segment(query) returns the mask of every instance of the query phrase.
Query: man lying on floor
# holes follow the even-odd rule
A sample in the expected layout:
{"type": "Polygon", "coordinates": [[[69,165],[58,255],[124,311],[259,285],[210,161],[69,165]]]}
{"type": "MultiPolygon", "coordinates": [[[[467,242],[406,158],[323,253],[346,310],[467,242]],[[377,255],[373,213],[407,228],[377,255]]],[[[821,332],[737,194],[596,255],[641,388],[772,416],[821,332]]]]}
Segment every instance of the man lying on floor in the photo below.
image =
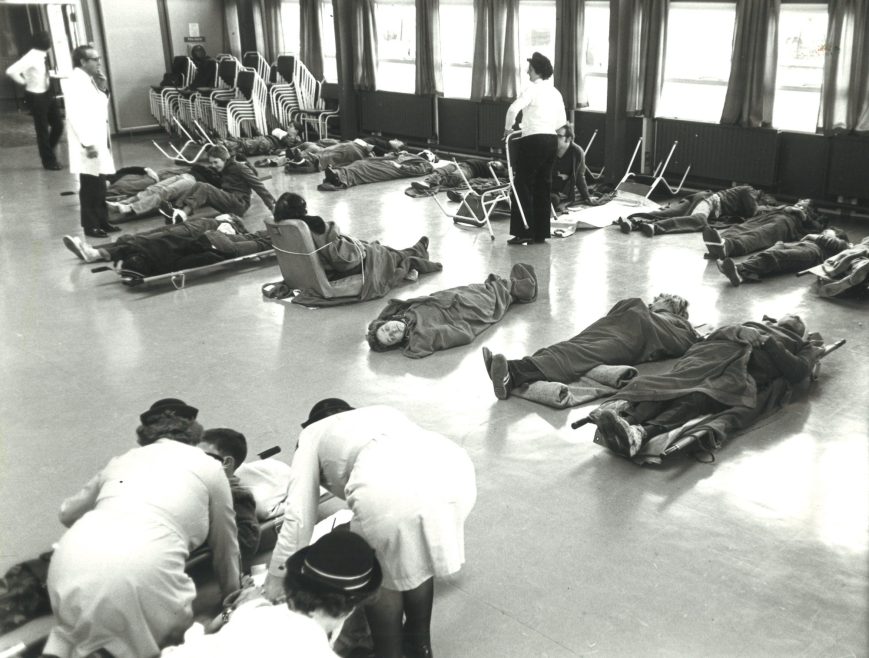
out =
{"type": "Polygon", "coordinates": [[[153,276],[211,264],[225,260],[266,251],[272,247],[265,231],[250,233],[238,217],[231,215],[221,215],[215,218],[196,218],[180,224],[166,226],[142,233],[122,236],[112,243],[93,246],[74,236],[64,236],[63,241],[66,247],[82,260],[89,263],[97,261],[113,261],[118,269],[141,276],[153,276]]]}
{"type": "MultiPolygon", "coordinates": [[[[368,242],[343,235],[334,221],[325,221],[320,216],[307,215],[307,204],[304,198],[297,194],[288,192],[281,195],[276,204],[274,214],[275,221],[298,220],[304,222],[309,229],[316,253],[328,279],[332,281],[362,273],[362,286],[359,295],[351,298],[324,299],[314,291],[304,290],[292,300],[303,305],[320,306],[341,304],[378,298],[384,295],[392,288],[407,280],[415,280],[421,274],[442,270],[442,265],[429,259],[428,250],[429,240],[424,235],[413,247],[399,250],[375,242],[368,242]]],[[[281,298],[290,296],[292,292],[286,283],[270,284],[264,292],[268,297],[281,298]]]]}
{"type": "Polygon", "coordinates": [[[822,263],[828,258],[853,246],[849,243],[847,234],[838,229],[830,227],[817,234],[809,234],[797,242],[779,242],[761,252],[752,255],[737,265],[730,256],[716,262],[718,269],[729,279],[733,286],[738,286],[742,283],[760,283],[765,276],[783,273],[795,273],[822,263]]]}
{"type": "Polygon", "coordinates": [[[484,283],[456,287],[406,300],[392,299],[375,320],[369,324],[366,337],[371,349],[378,352],[401,348],[404,355],[411,358],[422,358],[437,351],[468,344],[478,335],[501,320],[514,302],[529,303],[536,299],[538,290],[536,275],[532,266],[517,262],[512,268],[509,280],[491,273],[484,283]]]}
{"type": "Polygon", "coordinates": [[[810,199],[804,199],[791,206],[781,206],[765,210],[741,224],[729,227],[720,231],[712,227],[703,228],[703,237],[707,252],[706,258],[722,260],[727,257],[741,256],[771,247],[778,242],[794,242],[811,233],[819,233],[826,227],[826,222],[816,211],[810,199]]]}
{"type": "MultiPolygon", "coordinates": [[[[807,341],[805,325],[798,315],[787,315],[777,322],[769,319],[762,323],[751,322],[721,327],[693,346],[673,365],[670,371],[659,375],[642,375],[634,379],[589,416],[597,426],[595,441],[624,456],[635,458],[654,437],[668,433],[699,417],[708,416],[702,429],[715,435],[715,447],[733,431],[747,427],[761,417],[785,405],[793,386],[809,379],[818,359],[824,352],[818,337],[807,341]]],[[[654,452],[659,454],[664,451],[658,448],[654,452]]]]}
{"type": "Polygon", "coordinates": [[[821,297],[831,297],[841,294],[853,288],[864,287],[869,278],[869,237],[866,237],[859,243],[841,252],[826,259],[822,265],[812,269],[819,277],[814,291],[821,297]]]}
{"type": "Polygon", "coordinates": [[[722,227],[741,222],[776,203],[775,199],[747,185],[743,185],[715,192],[708,190],[696,193],[663,210],[630,214],[627,218],[620,218],[616,221],[622,232],[640,231],[647,237],[671,233],[699,232],[711,225],[722,227]]]}
{"type": "Polygon", "coordinates": [[[369,157],[381,157],[385,155],[398,153],[407,146],[400,140],[394,139],[389,140],[376,136],[370,136],[342,142],[332,139],[323,139],[315,143],[305,142],[292,149],[287,149],[287,157],[291,160],[287,163],[286,171],[290,173],[304,173],[321,171],[329,167],[337,167],[344,166],[369,157]]]}
{"type": "Polygon", "coordinates": [[[645,362],[681,356],[700,338],[688,320],[687,301],[675,295],[663,294],[657,296],[649,306],[636,297],[619,301],[607,314],[570,339],[539,350],[532,355],[516,360],[507,360],[503,354],[492,354],[487,348],[483,348],[484,360],[497,399],[507,399],[515,388],[538,381],[550,381],[570,384],[598,365],[634,365],[645,362]]]}
{"type": "Polygon", "coordinates": [[[503,161],[472,158],[464,161],[447,163],[435,170],[421,181],[413,181],[410,187],[420,192],[435,193],[442,189],[464,189],[466,179],[471,185],[472,189],[479,193],[493,184],[492,171],[500,179],[506,180],[507,174],[506,165],[503,161]],[[475,185],[475,181],[486,182],[481,186],[475,185]]]}
{"type": "Polygon", "coordinates": [[[146,188],[126,196],[121,196],[116,193],[111,201],[106,202],[108,207],[118,213],[122,219],[130,219],[147,216],[157,211],[161,204],[177,202],[199,182],[206,183],[217,188],[221,188],[222,178],[221,173],[209,166],[194,164],[188,169],[165,170],[165,174],[160,172],[158,181],[150,183],[146,188]]]}
{"type": "Polygon", "coordinates": [[[364,184],[426,175],[431,173],[434,169],[433,163],[438,161],[437,155],[428,150],[424,150],[417,156],[404,151],[379,157],[373,157],[357,161],[342,167],[325,167],[324,172],[324,182],[317,188],[323,191],[333,191],[364,184]]]}
{"type": "Polygon", "coordinates": [[[287,126],[286,130],[279,128],[275,128],[270,135],[259,135],[251,137],[229,137],[215,140],[215,144],[224,146],[233,157],[246,156],[244,157],[267,155],[284,155],[286,150],[302,143],[300,126],[294,122],[287,126]]]}

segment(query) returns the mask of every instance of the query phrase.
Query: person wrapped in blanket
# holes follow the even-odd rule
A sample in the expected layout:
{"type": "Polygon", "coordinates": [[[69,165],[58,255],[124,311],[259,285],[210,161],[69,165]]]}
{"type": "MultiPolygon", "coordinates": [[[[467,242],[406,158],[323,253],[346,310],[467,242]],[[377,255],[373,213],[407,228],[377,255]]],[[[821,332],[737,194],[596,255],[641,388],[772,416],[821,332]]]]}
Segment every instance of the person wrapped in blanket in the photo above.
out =
{"type": "Polygon", "coordinates": [[[575,136],[572,124],[567,123],[556,130],[557,141],[556,156],[552,171],[550,200],[557,213],[562,213],[566,211],[567,207],[580,202],[586,205],[596,205],[591,198],[585,176],[585,152],[574,140],[575,136]]]}
{"type": "Polygon", "coordinates": [[[272,247],[265,231],[250,233],[238,216],[225,214],[212,218],[196,218],[180,224],[171,225],[132,235],[123,235],[112,243],[92,246],[75,236],[64,236],[63,244],[84,262],[113,261],[117,270],[143,277],[153,276],[211,264],[225,260],[266,251],[272,247]]]}
{"type": "Polygon", "coordinates": [[[513,303],[529,303],[536,300],[538,289],[535,270],[531,265],[516,263],[512,268],[509,280],[490,273],[485,282],[456,287],[406,300],[395,299],[390,301],[377,318],[369,324],[366,337],[371,350],[379,352],[401,348],[404,355],[410,358],[423,358],[437,351],[468,344],[478,335],[501,320],[513,303]]]}
{"type": "Polygon", "coordinates": [[[745,255],[771,247],[778,242],[795,242],[812,233],[820,233],[826,226],[826,219],[818,214],[810,199],[803,199],[793,205],[767,208],[742,223],[720,230],[710,226],[703,229],[703,238],[707,253],[703,256],[708,259],[722,260],[726,258],[745,255]]]}
{"type": "Polygon", "coordinates": [[[344,142],[332,139],[322,139],[317,142],[304,142],[287,151],[288,162],[285,170],[290,173],[305,173],[321,171],[329,167],[338,167],[347,165],[359,160],[371,157],[382,157],[389,154],[395,154],[406,148],[405,143],[397,139],[388,139],[377,136],[368,136],[344,142]]]}
{"type": "Polygon", "coordinates": [[[250,137],[228,137],[215,140],[215,144],[224,146],[233,157],[267,156],[272,155],[283,156],[288,148],[294,147],[302,143],[301,134],[301,128],[298,123],[294,122],[288,125],[286,129],[276,128],[268,135],[258,135],[250,137]]]}
{"type": "Polygon", "coordinates": [[[174,168],[156,173],[150,169],[145,169],[147,179],[152,182],[145,188],[126,195],[120,194],[121,189],[132,189],[133,182],[124,183],[120,180],[108,189],[113,191],[111,202],[107,200],[106,205],[120,216],[113,221],[149,216],[158,210],[162,204],[176,202],[192,189],[197,182],[207,183],[217,188],[221,187],[222,180],[221,173],[209,166],[194,164],[188,169],[174,168]],[[153,175],[158,179],[153,183],[153,175]]]}
{"type": "Polygon", "coordinates": [[[235,472],[247,457],[247,443],[244,435],[230,428],[215,428],[204,431],[197,446],[208,456],[220,462],[229,482],[236,522],[241,562],[242,572],[247,573],[256,554],[260,539],[260,529],[257,517],[257,504],[253,494],[247,487],[243,486],[235,472]]]}
{"type": "Polygon", "coordinates": [[[779,242],[761,252],[752,255],[737,265],[730,256],[715,261],[719,271],[727,277],[733,286],[738,286],[743,283],[759,283],[767,276],[783,273],[795,273],[822,263],[827,259],[851,247],[847,234],[839,229],[831,227],[820,232],[807,235],[797,242],[779,242]]]}
{"type": "MultiPolygon", "coordinates": [[[[358,296],[351,299],[329,300],[321,298],[312,291],[302,291],[294,297],[294,302],[311,306],[321,306],[360,301],[382,297],[393,287],[406,280],[415,281],[419,275],[442,270],[442,265],[429,259],[428,249],[429,239],[424,235],[412,247],[399,250],[375,242],[367,242],[343,235],[334,221],[325,221],[321,217],[307,215],[307,204],[304,198],[297,194],[288,192],[281,195],[275,207],[274,217],[276,222],[287,220],[298,220],[307,224],[317,254],[327,277],[331,281],[362,273],[363,277],[362,287],[358,296]]],[[[284,281],[264,287],[263,292],[268,298],[284,298],[294,293],[284,281]]]]}
{"type": "Polygon", "coordinates": [[[709,226],[724,227],[738,223],[768,209],[777,202],[774,198],[761,191],[747,185],[742,185],[715,192],[710,190],[702,191],[687,197],[667,208],[658,211],[634,213],[625,218],[620,217],[616,221],[621,231],[626,234],[632,231],[639,231],[648,238],[664,234],[694,232],[701,232],[709,226]]]}
{"type": "Polygon", "coordinates": [[[688,301],[676,295],[662,294],[655,297],[652,303],[647,305],[640,298],[630,298],[619,301],[606,315],[593,323],[572,338],[538,350],[533,355],[510,361],[502,354],[493,354],[487,347],[483,348],[484,364],[492,382],[497,399],[507,399],[515,388],[538,381],[549,381],[569,384],[599,365],[630,365],[681,356],[700,338],[688,319],[688,301]]]}
{"type": "Polygon", "coordinates": [[[245,161],[240,161],[231,156],[225,147],[216,144],[208,148],[206,152],[210,169],[220,175],[220,188],[208,182],[197,182],[174,203],[164,202],[160,207],[161,212],[176,223],[185,221],[194,211],[206,206],[210,207],[222,213],[231,213],[242,217],[250,207],[252,192],[256,192],[270,211],[274,210],[275,200],[258,176],[254,168],[245,161]]]}
{"type": "Polygon", "coordinates": [[[370,183],[421,176],[429,174],[434,170],[434,163],[438,162],[438,156],[429,150],[423,150],[417,155],[404,151],[379,157],[372,157],[362,160],[358,160],[347,165],[338,167],[328,166],[323,169],[324,181],[317,188],[322,191],[330,191],[341,190],[354,186],[370,183]]]}
{"type": "Polygon", "coordinates": [[[506,164],[501,161],[472,158],[464,161],[448,163],[436,169],[420,181],[411,181],[411,187],[418,192],[433,194],[443,189],[452,190],[466,189],[466,179],[474,192],[481,193],[486,190],[499,185],[507,178],[506,164]]]}
{"type": "Polygon", "coordinates": [[[843,293],[848,290],[862,286],[869,280],[869,237],[866,237],[859,243],[825,260],[821,267],[813,270],[819,276],[814,291],[821,297],[832,297],[843,293]]]}
{"type": "Polygon", "coordinates": [[[817,333],[807,338],[805,324],[798,315],[789,314],[777,321],[767,318],[763,323],[751,322],[721,327],[693,346],[663,375],[639,375],[589,415],[597,427],[595,441],[626,457],[635,457],[653,437],[670,432],[699,417],[710,416],[709,431],[718,434],[715,440],[717,444],[730,432],[746,427],[759,418],[783,406],[792,387],[809,379],[818,360],[826,352],[817,333]]]}
{"type": "Polygon", "coordinates": [[[274,605],[262,596],[259,588],[247,585],[223,617],[227,619],[216,632],[189,636],[182,645],[166,648],[161,655],[166,658],[236,658],[240,656],[296,656],[300,658],[333,658],[337,656],[330,645],[330,636],[336,636],[345,621],[355,609],[366,606],[377,593],[383,580],[383,571],[373,549],[361,536],[347,530],[333,530],[310,545],[300,548],[288,558],[283,566],[285,574],[281,583],[282,595],[286,604],[274,605]]]}

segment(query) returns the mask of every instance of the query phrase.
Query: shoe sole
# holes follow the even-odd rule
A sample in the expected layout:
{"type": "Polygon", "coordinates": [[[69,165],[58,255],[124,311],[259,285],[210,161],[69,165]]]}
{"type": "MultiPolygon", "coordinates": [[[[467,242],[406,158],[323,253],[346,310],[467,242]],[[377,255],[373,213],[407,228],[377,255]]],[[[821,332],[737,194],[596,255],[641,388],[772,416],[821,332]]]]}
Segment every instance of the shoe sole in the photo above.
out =
{"type": "Polygon", "coordinates": [[[617,221],[620,231],[624,234],[629,234],[632,230],[631,224],[620,217],[617,221]]]}
{"type": "Polygon", "coordinates": [[[703,230],[702,235],[707,252],[714,258],[722,260],[727,257],[724,240],[723,240],[715,229],[707,228],[703,230]]]}
{"type": "Polygon", "coordinates": [[[497,398],[501,400],[506,400],[509,396],[509,392],[507,382],[509,375],[506,359],[503,355],[498,354],[493,356],[492,363],[490,369],[490,377],[492,380],[494,393],[497,398]]]}
{"type": "Polygon", "coordinates": [[[71,236],[63,236],[62,240],[65,247],[77,256],[81,261],[86,261],[83,253],[74,240],[71,236]]]}
{"type": "Polygon", "coordinates": [[[722,261],[716,260],[716,265],[721,273],[726,276],[734,287],[738,287],[742,282],[737,271],[736,266],[731,259],[725,259],[722,261]]]}
{"type": "Polygon", "coordinates": [[[609,449],[615,452],[626,456],[630,455],[629,443],[620,425],[617,420],[614,412],[605,410],[600,413],[596,423],[602,439],[609,449]]]}
{"type": "Polygon", "coordinates": [[[651,238],[655,236],[655,230],[653,226],[646,224],[641,224],[639,229],[642,234],[646,237],[651,238]]]}
{"type": "Polygon", "coordinates": [[[493,355],[491,351],[486,347],[482,347],[482,353],[487,374],[490,373],[493,359],[493,355]]]}

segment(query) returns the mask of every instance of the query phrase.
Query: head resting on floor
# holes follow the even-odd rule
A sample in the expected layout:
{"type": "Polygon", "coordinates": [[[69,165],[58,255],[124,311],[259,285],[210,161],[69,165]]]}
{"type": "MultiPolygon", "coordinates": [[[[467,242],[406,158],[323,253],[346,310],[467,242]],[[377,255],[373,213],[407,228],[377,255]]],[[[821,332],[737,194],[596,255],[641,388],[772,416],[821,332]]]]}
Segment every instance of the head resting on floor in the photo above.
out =
{"type": "Polygon", "coordinates": [[[800,316],[794,313],[792,314],[789,313],[784,315],[777,320],[771,320],[770,323],[775,325],[781,329],[785,329],[795,334],[800,337],[804,337],[806,333],[806,327],[800,316]]]}
{"type": "Polygon", "coordinates": [[[392,317],[388,318],[380,318],[370,323],[366,335],[366,339],[372,351],[382,352],[397,348],[406,342],[408,325],[406,320],[402,317],[392,317]]]}
{"type": "Polygon", "coordinates": [[[660,312],[665,311],[680,317],[688,318],[688,301],[677,295],[662,293],[655,297],[649,307],[654,312],[660,312]]]}
{"type": "Polygon", "coordinates": [[[139,445],[146,446],[161,438],[167,438],[191,445],[195,445],[199,440],[203,431],[202,427],[196,420],[199,411],[178,398],[166,398],[157,401],[146,411],[139,415],[141,424],[136,430],[139,445]]]}

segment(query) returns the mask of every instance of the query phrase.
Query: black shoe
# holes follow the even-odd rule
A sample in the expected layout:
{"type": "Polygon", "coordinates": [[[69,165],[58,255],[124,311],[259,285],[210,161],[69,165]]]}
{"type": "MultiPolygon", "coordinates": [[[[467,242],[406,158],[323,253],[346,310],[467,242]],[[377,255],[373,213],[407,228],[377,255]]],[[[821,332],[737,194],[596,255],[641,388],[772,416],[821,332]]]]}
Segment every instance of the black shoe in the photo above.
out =
{"type": "Polygon", "coordinates": [[[49,170],[56,171],[65,169],[64,168],[64,166],[58,162],[54,162],[47,164],[43,165],[44,169],[49,170]]]}
{"type": "Polygon", "coordinates": [[[89,237],[98,238],[108,238],[108,233],[101,228],[84,228],[84,234],[89,237]]]}
{"type": "Polygon", "coordinates": [[[734,262],[731,258],[726,258],[722,260],[716,260],[716,265],[719,271],[726,276],[734,287],[737,287],[744,281],[740,275],[734,262]]]}
{"type": "Polygon", "coordinates": [[[101,229],[107,233],[111,233],[118,232],[122,230],[122,228],[114,225],[109,224],[105,224],[100,226],[101,229]]]}
{"type": "Polygon", "coordinates": [[[168,219],[172,219],[175,209],[175,207],[168,201],[164,201],[160,203],[158,209],[159,213],[168,219]]]}
{"type": "Polygon", "coordinates": [[[513,237],[507,241],[507,244],[512,245],[523,245],[533,243],[534,239],[530,237],[513,237]]]}

